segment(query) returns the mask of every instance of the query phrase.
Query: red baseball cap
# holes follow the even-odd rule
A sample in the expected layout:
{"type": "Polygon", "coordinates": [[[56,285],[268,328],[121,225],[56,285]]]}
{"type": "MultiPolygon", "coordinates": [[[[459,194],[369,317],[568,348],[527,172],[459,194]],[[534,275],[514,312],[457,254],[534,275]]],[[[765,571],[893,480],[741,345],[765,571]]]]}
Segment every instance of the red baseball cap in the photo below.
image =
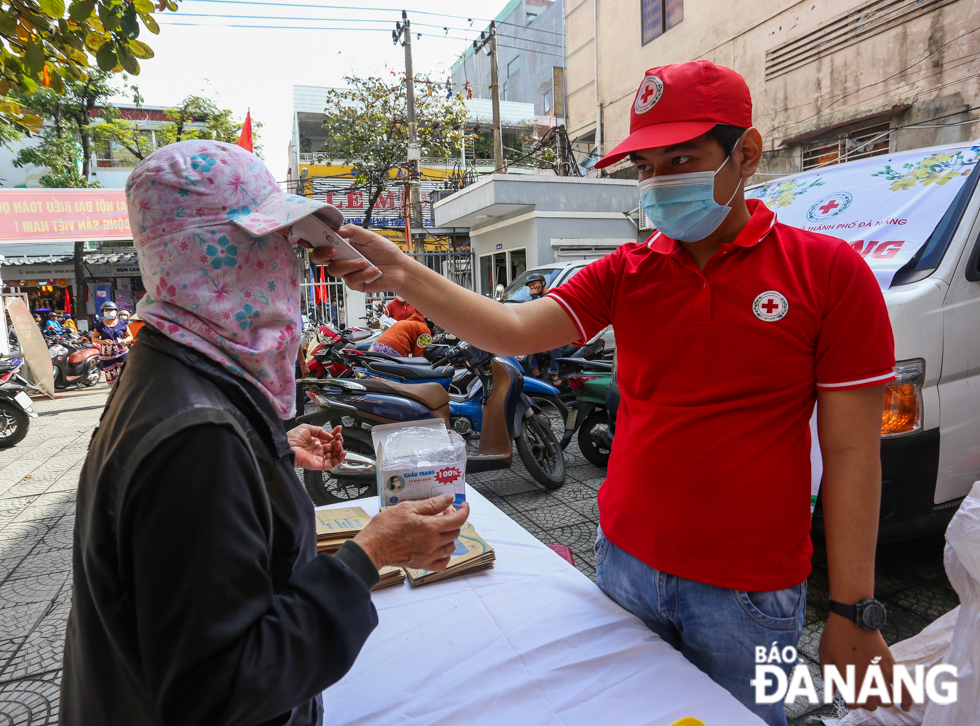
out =
{"type": "Polygon", "coordinates": [[[649,69],[638,90],[631,111],[630,136],[595,164],[596,169],[614,164],[635,151],[680,143],[700,136],[719,123],[747,129],[752,126],[752,107],[749,89],[741,76],[729,68],[716,65],[705,59],[649,69]]]}

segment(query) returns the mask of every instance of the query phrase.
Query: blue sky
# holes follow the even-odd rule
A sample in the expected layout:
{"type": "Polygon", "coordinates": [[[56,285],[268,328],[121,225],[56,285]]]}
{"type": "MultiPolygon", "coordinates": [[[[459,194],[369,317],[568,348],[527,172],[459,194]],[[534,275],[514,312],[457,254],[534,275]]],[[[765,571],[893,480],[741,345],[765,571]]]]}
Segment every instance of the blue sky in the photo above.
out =
{"type": "Polygon", "coordinates": [[[318,4],[270,0],[252,3],[212,0],[182,0],[178,13],[157,13],[162,32],[156,37],[144,29],[140,37],[154,49],[155,58],[141,62],[141,74],[131,80],[139,86],[146,105],[171,105],[191,93],[208,96],[243,118],[249,107],[255,120],[262,121],[263,156],[278,180],[285,180],[291,123],[292,85],[342,86],[344,74],[369,75],[404,69],[404,50],[392,44],[391,33],[405,8],[414,30],[424,35],[413,39],[414,71],[445,79],[455,59],[506,4],[506,0],[475,1],[471,0],[402,0],[403,5],[372,0],[368,8],[356,7],[348,0],[323,0],[318,4]],[[242,28],[233,25],[296,26],[288,29],[242,28]],[[346,4],[352,9],[332,9],[325,6],[346,4]]]}

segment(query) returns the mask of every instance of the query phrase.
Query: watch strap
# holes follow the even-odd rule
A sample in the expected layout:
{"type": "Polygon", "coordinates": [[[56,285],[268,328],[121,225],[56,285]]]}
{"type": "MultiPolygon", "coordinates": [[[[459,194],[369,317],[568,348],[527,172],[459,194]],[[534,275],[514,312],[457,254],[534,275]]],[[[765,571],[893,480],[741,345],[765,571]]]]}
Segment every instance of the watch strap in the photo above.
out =
{"type": "Polygon", "coordinates": [[[834,613],[843,617],[852,622],[858,624],[858,610],[856,605],[845,605],[831,599],[829,602],[829,610],[834,613]]]}

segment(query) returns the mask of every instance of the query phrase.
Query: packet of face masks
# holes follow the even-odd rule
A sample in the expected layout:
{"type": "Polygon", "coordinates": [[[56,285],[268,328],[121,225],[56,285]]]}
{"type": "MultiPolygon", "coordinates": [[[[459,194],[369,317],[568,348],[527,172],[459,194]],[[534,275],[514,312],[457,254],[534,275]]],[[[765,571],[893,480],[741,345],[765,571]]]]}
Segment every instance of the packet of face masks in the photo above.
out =
{"type": "Polygon", "coordinates": [[[388,507],[404,501],[422,500],[448,493],[454,496],[453,506],[458,507],[465,499],[466,444],[463,438],[454,431],[448,431],[442,418],[421,421],[407,422],[377,426],[372,429],[372,439],[375,449],[380,507],[388,507]]]}

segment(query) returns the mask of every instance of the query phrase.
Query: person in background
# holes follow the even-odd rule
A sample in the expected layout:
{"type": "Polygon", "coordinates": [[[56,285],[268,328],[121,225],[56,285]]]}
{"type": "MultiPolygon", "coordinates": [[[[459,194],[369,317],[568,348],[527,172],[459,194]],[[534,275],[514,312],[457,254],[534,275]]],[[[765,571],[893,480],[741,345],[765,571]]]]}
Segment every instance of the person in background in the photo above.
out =
{"type": "Polygon", "coordinates": [[[106,378],[108,386],[113,387],[127,358],[129,347],[133,340],[127,325],[119,319],[119,311],[116,303],[109,301],[101,306],[102,319],[94,325],[91,341],[100,348],[99,361],[106,378]]]}
{"type": "Polygon", "coordinates": [[[39,314],[35,313],[33,316],[35,322],[38,326],[41,331],[44,332],[44,322],[39,314]]]}
{"type": "Polygon", "coordinates": [[[341,297],[337,302],[337,307],[338,325],[341,330],[346,329],[347,325],[346,320],[346,314],[344,306],[344,301],[341,297]]]}
{"type": "Polygon", "coordinates": [[[294,468],[326,470],[344,461],[341,433],[303,424],[287,432],[281,422],[294,414],[296,389],[293,368],[301,338],[299,262],[284,227],[314,212],[336,225],[345,219],[338,209],[311,199],[284,194],[262,161],[239,146],[197,139],[166,145],[138,165],[127,180],[126,196],[136,250],[148,292],[137,308],[146,324],[105,406],[80,476],[74,529],[72,606],[66,633],[59,719],[64,725],[321,726],[323,719],[322,692],[350,669],[379,619],[370,594],[384,565],[445,570],[469,505],[448,511],[452,496],[399,504],[381,513],[334,555],[316,553],[314,507],[294,468]],[[206,284],[216,267],[199,264],[199,256],[179,253],[181,242],[223,263],[221,298],[206,284]],[[232,220],[227,211],[246,199],[254,214],[232,220]],[[226,248],[196,242],[212,235],[229,242],[226,248]]]}
{"type": "Polygon", "coordinates": [[[425,349],[431,342],[433,323],[416,312],[410,318],[396,322],[381,335],[371,346],[370,351],[398,357],[421,357],[425,349]]]}
{"type": "Polygon", "coordinates": [[[50,336],[55,337],[63,335],[64,330],[58,319],[58,313],[54,311],[48,313],[48,319],[45,326],[45,333],[50,336]]]}
{"type": "Polygon", "coordinates": [[[129,337],[133,339],[129,344],[131,346],[135,340],[135,335],[130,326],[131,312],[126,309],[119,309],[119,320],[121,324],[125,326],[129,334],[129,337]]]}
{"type": "MultiPolygon", "coordinates": [[[[526,280],[531,300],[542,298],[548,292],[544,276],[539,273],[532,273],[526,280]]],[[[558,360],[561,356],[563,348],[556,348],[548,352],[549,360],[549,373],[553,385],[558,386],[562,382],[558,376],[559,368],[558,360]]],[[[539,377],[541,372],[537,353],[529,357],[533,377],[539,377]]]]}
{"type": "Polygon", "coordinates": [[[63,327],[68,330],[77,335],[78,333],[77,327],[75,322],[73,319],[71,314],[67,313],[63,317],[63,327]]]}
{"type": "Polygon", "coordinates": [[[390,301],[385,308],[385,313],[390,317],[397,321],[407,320],[413,316],[418,314],[415,308],[402,297],[400,295],[396,295],[395,299],[390,301]]]}

